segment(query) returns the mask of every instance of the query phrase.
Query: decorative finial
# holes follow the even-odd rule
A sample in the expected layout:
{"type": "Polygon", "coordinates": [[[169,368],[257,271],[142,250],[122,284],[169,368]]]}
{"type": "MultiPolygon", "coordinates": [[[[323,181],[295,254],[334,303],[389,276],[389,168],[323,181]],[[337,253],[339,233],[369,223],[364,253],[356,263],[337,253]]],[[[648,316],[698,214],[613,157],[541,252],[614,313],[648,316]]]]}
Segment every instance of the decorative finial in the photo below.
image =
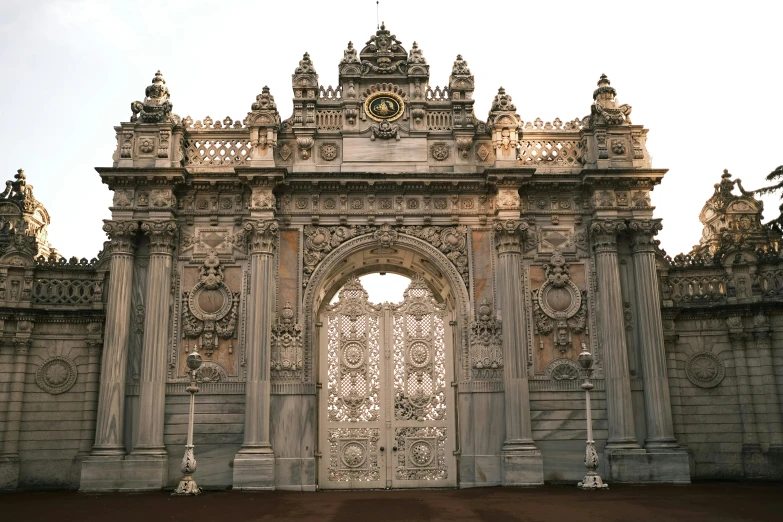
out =
{"type": "Polygon", "coordinates": [[[724,169],[721,177],[724,179],[728,179],[732,177],[733,176],[729,173],[728,169],[724,169]]]}
{"type": "MultiPolygon", "coordinates": [[[[131,104],[132,115],[131,122],[135,122],[139,120],[145,123],[162,123],[172,121],[172,116],[171,112],[173,105],[169,100],[170,94],[165,81],[159,69],[155,74],[151,84],[145,89],[145,98],[143,102],[137,101],[131,104]]],[[[174,117],[177,122],[179,117],[174,117]]]]}

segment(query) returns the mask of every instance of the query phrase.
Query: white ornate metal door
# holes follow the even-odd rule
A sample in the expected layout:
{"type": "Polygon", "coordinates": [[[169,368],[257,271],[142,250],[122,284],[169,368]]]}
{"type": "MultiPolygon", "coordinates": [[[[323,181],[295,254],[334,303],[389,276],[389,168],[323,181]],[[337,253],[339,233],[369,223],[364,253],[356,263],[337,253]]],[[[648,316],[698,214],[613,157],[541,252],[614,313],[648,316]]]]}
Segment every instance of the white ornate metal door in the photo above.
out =
{"type": "Polygon", "coordinates": [[[391,340],[393,375],[390,383],[393,412],[389,412],[391,423],[389,435],[392,448],[390,468],[393,488],[418,487],[443,487],[456,486],[456,460],[454,456],[454,407],[451,386],[453,366],[447,354],[451,354],[451,335],[446,336],[448,323],[444,304],[437,303],[423,278],[414,277],[405,292],[403,303],[391,307],[391,340]]]}
{"type": "Polygon", "coordinates": [[[405,292],[405,300],[399,305],[372,305],[358,279],[352,278],[340,292],[338,302],[328,307],[325,316],[326,335],[321,337],[323,359],[320,365],[322,382],[319,437],[322,459],[319,468],[319,487],[346,489],[366,488],[447,487],[456,486],[456,461],[454,455],[454,413],[453,396],[449,384],[452,378],[450,337],[447,333],[446,307],[435,301],[423,278],[415,277],[405,292]]]}

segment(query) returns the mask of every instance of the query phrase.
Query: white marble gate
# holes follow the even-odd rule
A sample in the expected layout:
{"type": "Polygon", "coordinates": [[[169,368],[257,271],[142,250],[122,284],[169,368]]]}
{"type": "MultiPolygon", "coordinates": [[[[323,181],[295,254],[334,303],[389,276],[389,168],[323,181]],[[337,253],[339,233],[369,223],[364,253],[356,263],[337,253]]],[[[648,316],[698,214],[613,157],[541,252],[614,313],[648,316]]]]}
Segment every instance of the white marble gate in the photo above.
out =
{"type": "Polygon", "coordinates": [[[368,296],[357,278],[350,279],[340,292],[339,301],[327,308],[321,340],[321,376],[319,441],[322,458],[319,467],[319,487],[325,489],[439,487],[456,487],[454,400],[451,384],[453,371],[451,334],[444,304],[437,303],[423,278],[415,276],[404,294],[404,302],[394,305],[375,305],[368,302],[368,296]]]}

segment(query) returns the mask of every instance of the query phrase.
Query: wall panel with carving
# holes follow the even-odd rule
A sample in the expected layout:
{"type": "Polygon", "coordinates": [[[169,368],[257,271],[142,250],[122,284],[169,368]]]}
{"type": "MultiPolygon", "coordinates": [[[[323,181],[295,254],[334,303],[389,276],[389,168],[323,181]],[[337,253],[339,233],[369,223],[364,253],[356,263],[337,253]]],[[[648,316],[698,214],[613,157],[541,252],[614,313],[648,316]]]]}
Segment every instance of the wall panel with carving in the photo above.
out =
{"type": "Polygon", "coordinates": [[[545,264],[531,264],[529,268],[531,291],[530,303],[533,321],[534,374],[554,378],[578,378],[573,372],[553,372],[558,365],[552,365],[553,361],[563,359],[576,361],[583,342],[589,345],[587,321],[588,313],[586,275],[585,264],[566,261],[564,256],[555,252],[545,264]]]}

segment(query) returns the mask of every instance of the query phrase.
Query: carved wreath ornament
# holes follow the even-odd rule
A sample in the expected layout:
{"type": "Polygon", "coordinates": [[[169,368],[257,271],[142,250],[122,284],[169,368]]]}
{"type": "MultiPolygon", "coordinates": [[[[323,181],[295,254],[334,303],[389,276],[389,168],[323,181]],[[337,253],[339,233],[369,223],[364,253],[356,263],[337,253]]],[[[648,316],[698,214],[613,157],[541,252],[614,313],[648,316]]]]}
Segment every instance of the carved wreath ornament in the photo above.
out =
{"type": "Polygon", "coordinates": [[[200,271],[199,280],[192,290],[183,293],[183,337],[187,338],[200,339],[204,351],[209,358],[218,346],[218,338],[226,339],[235,338],[238,314],[239,294],[233,293],[223,281],[224,276],[223,267],[216,253],[212,249],[205,259],[200,271]]]}

